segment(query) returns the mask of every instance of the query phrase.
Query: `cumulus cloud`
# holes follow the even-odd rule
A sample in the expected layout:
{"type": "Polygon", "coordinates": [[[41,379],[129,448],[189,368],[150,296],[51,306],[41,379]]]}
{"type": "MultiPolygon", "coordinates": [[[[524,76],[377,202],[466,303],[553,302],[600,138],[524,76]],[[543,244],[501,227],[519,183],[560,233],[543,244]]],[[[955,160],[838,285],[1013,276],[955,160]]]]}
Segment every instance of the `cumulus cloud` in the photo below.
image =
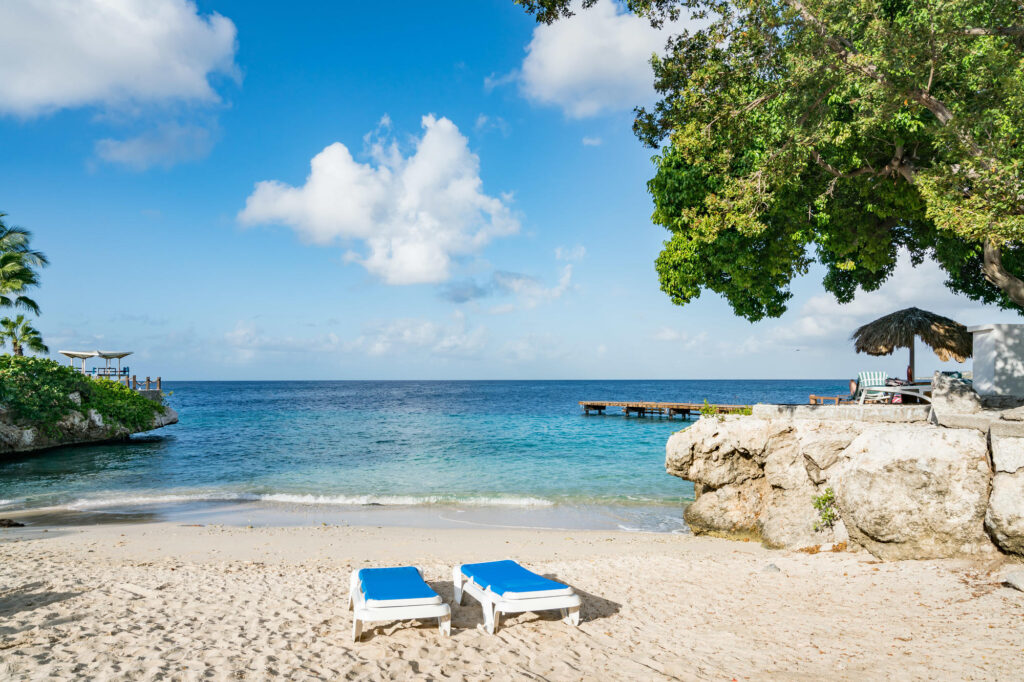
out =
{"type": "Polygon", "coordinates": [[[100,139],[95,146],[97,156],[108,162],[125,165],[136,170],[145,170],[153,166],[169,167],[178,163],[204,158],[210,151],[214,142],[214,136],[210,129],[202,126],[171,123],[162,125],[155,130],[125,139],[100,139]]]}
{"type": "Polygon", "coordinates": [[[666,327],[661,327],[653,336],[653,340],[661,342],[670,343],[677,347],[677,349],[691,350],[704,345],[707,341],[707,333],[702,331],[696,334],[687,331],[666,327]]]}
{"type": "MultiPolygon", "coordinates": [[[[652,28],[647,20],[628,13],[612,0],[600,0],[591,8],[583,11],[577,4],[575,16],[535,28],[518,76],[519,88],[527,98],[542,104],[558,106],[570,118],[584,118],[606,111],[629,109],[653,99],[653,76],[649,62],[652,54],[663,50],[668,36],[681,30],[681,23],[669,24],[660,30],[652,28]]],[[[486,84],[489,89],[504,82],[501,77],[491,77],[486,84]]]]}
{"type": "Polygon", "coordinates": [[[0,44],[0,112],[27,118],[65,108],[87,106],[123,107],[155,102],[182,101],[214,102],[219,99],[209,80],[214,74],[239,75],[234,62],[237,30],[231,20],[218,14],[201,15],[191,0],[21,0],[0,3],[0,22],[4,36],[0,44]]]}
{"type": "Polygon", "coordinates": [[[599,146],[602,144],[603,140],[599,137],[584,136],[582,139],[583,146],[599,146]]]}
{"type": "Polygon", "coordinates": [[[450,120],[429,115],[422,118],[423,133],[410,156],[404,156],[393,139],[368,137],[370,163],[357,162],[347,147],[336,141],[311,159],[311,170],[304,185],[296,187],[275,180],[258,182],[238,218],[243,224],[280,223],[289,226],[308,242],[319,245],[360,241],[365,248],[364,253],[351,252],[346,256],[390,284],[434,283],[449,280],[453,258],[478,251],[495,238],[517,233],[519,225],[509,209],[507,197],[493,197],[483,193],[479,159],[469,148],[467,140],[450,120]]]}

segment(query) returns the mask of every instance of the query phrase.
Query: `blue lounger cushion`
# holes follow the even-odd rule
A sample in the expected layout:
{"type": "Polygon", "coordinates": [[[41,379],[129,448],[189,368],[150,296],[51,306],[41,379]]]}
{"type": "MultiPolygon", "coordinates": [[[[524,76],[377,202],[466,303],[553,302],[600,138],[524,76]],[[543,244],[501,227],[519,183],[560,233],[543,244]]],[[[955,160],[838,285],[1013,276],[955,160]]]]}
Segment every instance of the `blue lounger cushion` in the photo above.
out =
{"type": "Polygon", "coordinates": [[[372,608],[442,604],[442,599],[423,579],[418,569],[411,566],[404,567],[360,569],[358,573],[359,588],[364,597],[366,606],[372,608]]]}
{"type": "Polygon", "coordinates": [[[505,599],[526,599],[569,595],[574,594],[572,588],[529,571],[511,559],[499,561],[461,565],[462,574],[484,589],[488,589],[495,594],[505,599]]]}

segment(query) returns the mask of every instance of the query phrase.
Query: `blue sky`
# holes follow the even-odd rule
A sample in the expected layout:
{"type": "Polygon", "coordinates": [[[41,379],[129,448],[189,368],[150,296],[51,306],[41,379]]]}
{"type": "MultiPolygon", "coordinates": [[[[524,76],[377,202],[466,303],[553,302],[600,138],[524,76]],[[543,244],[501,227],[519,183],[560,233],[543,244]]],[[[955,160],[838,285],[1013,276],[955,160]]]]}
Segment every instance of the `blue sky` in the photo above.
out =
{"type": "MultiPolygon", "coordinates": [[[[843,307],[822,292],[819,271],[796,283],[791,307],[783,318],[750,325],[713,294],[681,309],[659,291],[653,264],[665,232],[650,223],[650,154],[631,135],[632,106],[652,99],[647,57],[665,37],[606,1],[592,11],[551,27],[539,27],[510,0],[394,4],[385,15],[369,3],[307,3],[298,8],[256,1],[88,0],[61,5],[40,0],[0,6],[0,21],[10,37],[0,48],[0,207],[9,222],[29,228],[52,261],[36,297],[44,311],[37,323],[52,349],[130,349],[135,372],[172,379],[629,378],[842,378],[868,368],[900,373],[906,359],[855,356],[847,337],[857,325],[892,310],[916,304],[970,324],[1019,319],[946,293],[936,266],[903,267],[884,288],[843,307]]],[[[931,353],[918,352],[920,373],[939,366],[931,353]]]]}

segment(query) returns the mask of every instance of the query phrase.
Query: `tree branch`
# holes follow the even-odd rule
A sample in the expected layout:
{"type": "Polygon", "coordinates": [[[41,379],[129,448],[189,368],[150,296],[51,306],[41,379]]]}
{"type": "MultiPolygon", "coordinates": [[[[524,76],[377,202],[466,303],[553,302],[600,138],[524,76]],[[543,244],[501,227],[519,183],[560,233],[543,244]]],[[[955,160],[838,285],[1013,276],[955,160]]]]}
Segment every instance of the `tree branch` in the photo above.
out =
{"type": "Polygon", "coordinates": [[[1024,36],[1024,27],[997,27],[995,28],[970,28],[961,30],[963,35],[972,36],[1001,35],[1004,36],[1024,36]]]}
{"type": "Polygon", "coordinates": [[[1019,306],[1024,307],[1024,282],[1007,271],[1002,264],[1001,249],[988,237],[984,242],[983,249],[983,263],[982,268],[984,276],[987,281],[1001,290],[1015,303],[1019,306]]]}

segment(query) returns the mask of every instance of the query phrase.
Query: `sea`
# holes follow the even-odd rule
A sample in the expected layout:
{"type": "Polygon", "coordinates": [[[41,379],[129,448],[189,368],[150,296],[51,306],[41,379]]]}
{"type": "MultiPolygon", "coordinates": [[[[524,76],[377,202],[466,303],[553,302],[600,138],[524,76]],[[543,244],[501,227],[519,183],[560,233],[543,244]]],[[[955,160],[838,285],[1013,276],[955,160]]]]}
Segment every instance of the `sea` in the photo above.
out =
{"type": "Polygon", "coordinates": [[[642,400],[722,404],[805,403],[810,393],[833,395],[847,392],[846,380],[597,380],[593,381],[296,381],[164,382],[167,403],[179,413],[180,423],[118,443],[66,448],[0,460],[0,517],[13,515],[33,525],[166,521],[188,524],[279,525],[343,524],[442,527],[506,527],[622,530],[644,532],[687,532],[682,510],[693,498],[693,484],[665,473],[665,445],[670,435],[695,423],[676,419],[623,417],[611,409],[605,416],[583,416],[579,400],[642,400]]]}

